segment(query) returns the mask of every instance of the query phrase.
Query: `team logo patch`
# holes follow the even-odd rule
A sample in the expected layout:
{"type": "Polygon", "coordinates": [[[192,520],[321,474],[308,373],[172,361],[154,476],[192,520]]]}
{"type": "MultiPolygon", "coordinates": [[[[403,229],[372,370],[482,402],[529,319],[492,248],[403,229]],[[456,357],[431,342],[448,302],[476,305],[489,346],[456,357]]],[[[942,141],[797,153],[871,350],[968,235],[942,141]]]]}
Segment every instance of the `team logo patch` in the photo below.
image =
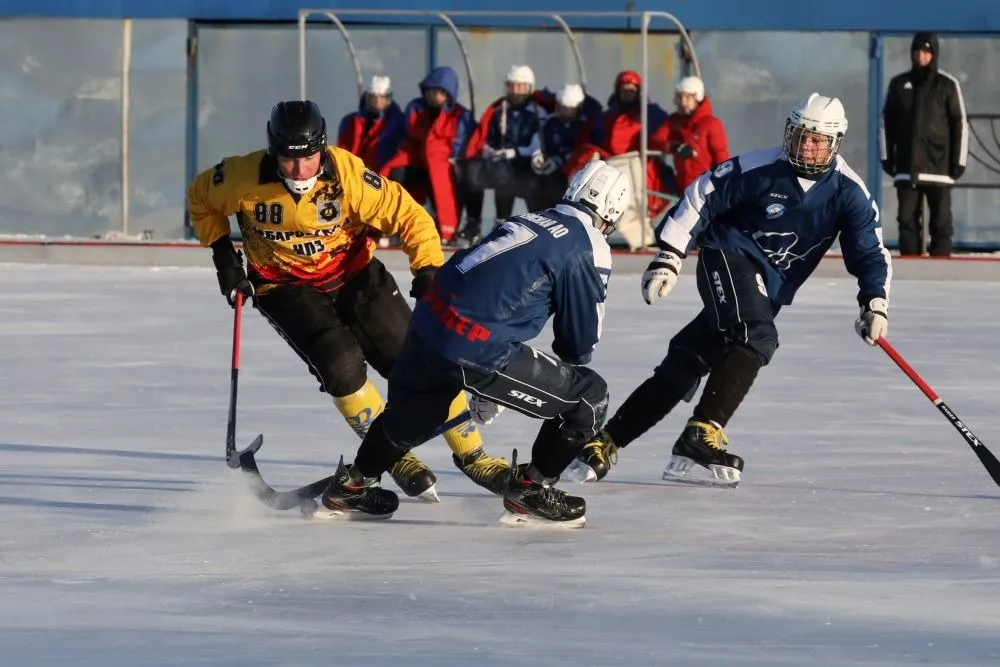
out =
{"type": "Polygon", "coordinates": [[[714,174],[715,177],[720,178],[726,175],[731,172],[734,166],[732,160],[727,160],[716,167],[714,174]]]}
{"type": "Polygon", "coordinates": [[[318,224],[323,225],[328,225],[336,223],[341,218],[341,205],[339,200],[327,200],[321,199],[316,202],[317,218],[318,224]]]}
{"type": "Polygon", "coordinates": [[[768,206],[765,210],[765,212],[767,219],[774,219],[779,217],[784,214],[785,208],[783,205],[775,203],[768,206]]]}

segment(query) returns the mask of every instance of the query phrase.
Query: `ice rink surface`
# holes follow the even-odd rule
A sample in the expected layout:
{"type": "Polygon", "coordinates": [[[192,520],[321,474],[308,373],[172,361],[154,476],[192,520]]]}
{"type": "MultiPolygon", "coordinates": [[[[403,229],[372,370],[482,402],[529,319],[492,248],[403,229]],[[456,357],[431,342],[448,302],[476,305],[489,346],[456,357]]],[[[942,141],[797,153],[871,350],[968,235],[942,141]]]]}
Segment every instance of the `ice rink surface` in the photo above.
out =
{"type": "MultiPolygon", "coordinates": [[[[242,478],[223,464],[232,318],[209,270],[2,265],[0,303],[0,663],[5,666],[337,665],[465,667],[469,665],[872,666],[1000,665],[1000,493],[963,440],[881,350],[865,346],[853,333],[856,286],[847,280],[814,279],[778,318],[781,348],[728,429],[731,450],[747,459],[743,485],[735,491],[669,487],[659,477],[691,406],[685,405],[624,452],[608,478],[599,484],[565,486],[588,500],[588,525],[579,531],[521,531],[497,527],[502,504],[461,476],[441,438],[417,451],[437,471],[443,503],[431,506],[404,499],[394,519],[383,523],[317,522],[266,509],[245,491],[242,478]]],[[[889,340],[985,443],[1000,454],[1000,283],[898,281],[891,297],[889,340]]],[[[352,457],[358,442],[301,363],[256,312],[245,313],[238,441],[266,434],[258,459],[271,484],[286,489],[328,474],[340,453],[352,457]]],[[[690,265],[674,293],[653,308],[642,302],[635,274],[613,278],[604,336],[593,365],[610,381],[613,410],[659,361],[670,338],[699,308],[690,265]]],[[[538,423],[508,412],[484,430],[490,452],[528,451],[538,423]]]]}

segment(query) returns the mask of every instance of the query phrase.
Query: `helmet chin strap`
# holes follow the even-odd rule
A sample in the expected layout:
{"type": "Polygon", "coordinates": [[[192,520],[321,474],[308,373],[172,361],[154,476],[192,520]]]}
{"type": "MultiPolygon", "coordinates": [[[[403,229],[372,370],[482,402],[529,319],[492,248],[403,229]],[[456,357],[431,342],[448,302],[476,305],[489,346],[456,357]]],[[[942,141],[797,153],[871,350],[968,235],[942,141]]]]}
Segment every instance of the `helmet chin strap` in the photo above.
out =
{"type": "Polygon", "coordinates": [[[318,179],[318,175],[305,180],[295,180],[285,177],[284,180],[287,186],[291,192],[302,195],[308,193],[313,187],[318,179]]]}

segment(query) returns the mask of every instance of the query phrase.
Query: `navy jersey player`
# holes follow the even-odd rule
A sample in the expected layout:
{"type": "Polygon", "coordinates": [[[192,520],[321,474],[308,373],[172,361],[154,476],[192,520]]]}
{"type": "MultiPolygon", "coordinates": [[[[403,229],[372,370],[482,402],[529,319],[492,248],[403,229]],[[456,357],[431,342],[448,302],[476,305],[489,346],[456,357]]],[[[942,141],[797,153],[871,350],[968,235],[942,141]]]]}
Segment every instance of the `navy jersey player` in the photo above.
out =
{"type": "Polygon", "coordinates": [[[883,244],[877,206],[860,178],[837,153],[849,125],[841,101],[813,93],[794,107],[786,120],[783,145],[743,154],[698,177],[657,228],[658,253],[642,277],[642,294],[649,305],[668,294],[675,284],[693,231],[701,225],[696,282],[705,308],[670,341],[668,353],[651,377],[632,392],[598,437],[586,445],[580,459],[589,465],[590,479],[603,477],[620,449],[648,431],[682,400],[692,401],[702,377],[708,376],[701,397],[677,442],[663,478],[674,482],[733,487],[740,483],[743,459],[726,451],[725,427],[750,389],[760,369],[768,363],[779,345],[774,321],[780,307],[788,305],[838,236],[847,270],[858,280],[861,313],[854,328],[870,346],[886,333],[891,263],[883,244]]]}
{"type": "Polygon", "coordinates": [[[606,239],[627,208],[630,197],[627,176],[602,161],[593,161],[576,174],[556,207],[510,218],[474,246],[458,252],[437,272],[432,288],[416,305],[404,349],[390,374],[387,409],[373,422],[350,468],[341,463],[321,502],[332,513],[358,512],[389,517],[399,505],[395,493],[378,487],[377,478],[407,452],[431,438],[448,418],[448,407],[463,390],[473,394],[475,412],[483,422],[503,406],[543,421],[532,447],[531,464],[516,467],[516,457],[504,492],[502,525],[539,524],[561,527],[581,527],[585,521],[585,502],[553,487],[559,475],[580,453],[583,445],[598,434],[606,415],[609,394],[604,379],[586,366],[601,334],[612,255],[606,239]],[[527,345],[552,318],[552,353],[527,345]]]}

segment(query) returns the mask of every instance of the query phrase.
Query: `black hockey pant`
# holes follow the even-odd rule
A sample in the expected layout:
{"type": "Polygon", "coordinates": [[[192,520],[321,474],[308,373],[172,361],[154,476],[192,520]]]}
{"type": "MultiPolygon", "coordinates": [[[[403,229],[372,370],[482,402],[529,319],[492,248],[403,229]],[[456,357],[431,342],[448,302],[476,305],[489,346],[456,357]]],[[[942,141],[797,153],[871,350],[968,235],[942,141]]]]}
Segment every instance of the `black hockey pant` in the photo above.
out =
{"type": "Polygon", "coordinates": [[[702,378],[712,373],[695,411],[696,418],[725,426],[752,384],[760,368],[769,362],[779,345],[774,319],[780,307],[767,296],[763,278],[755,263],[740,254],[702,248],[696,269],[698,289],[705,308],[671,339],[667,355],[655,369],[653,375],[636,388],[608,422],[607,431],[618,446],[626,446],[654,426],[682,400],[692,401],[702,378]]]}
{"type": "Polygon", "coordinates": [[[359,390],[366,382],[368,362],[384,377],[388,377],[403,344],[411,313],[409,303],[402,295],[393,277],[379,260],[373,258],[365,268],[334,293],[323,293],[308,285],[282,285],[254,298],[254,306],[302,359],[318,382],[321,390],[336,397],[349,395],[359,390]]]}
{"type": "Polygon", "coordinates": [[[381,426],[363,444],[356,463],[366,476],[374,476],[389,468],[400,454],[393,458],[388,451],[379,454],[379,429],[396,452],[407,451],[430,439],[447,419],[450,405],[460,391],[466,390],[544,422],[532,446],[532,463],[546,477],[557,477],[579,452],[583,444],[598,433],[605,420],[608,403],[608,388],[603,378],[588,367],[570,365],[549,354],[523,344],[508,364],[493,372],[483,372],[461,366],[439,356],[411,332],[390,377],[386,410],[375,422],[381,426]]]}

